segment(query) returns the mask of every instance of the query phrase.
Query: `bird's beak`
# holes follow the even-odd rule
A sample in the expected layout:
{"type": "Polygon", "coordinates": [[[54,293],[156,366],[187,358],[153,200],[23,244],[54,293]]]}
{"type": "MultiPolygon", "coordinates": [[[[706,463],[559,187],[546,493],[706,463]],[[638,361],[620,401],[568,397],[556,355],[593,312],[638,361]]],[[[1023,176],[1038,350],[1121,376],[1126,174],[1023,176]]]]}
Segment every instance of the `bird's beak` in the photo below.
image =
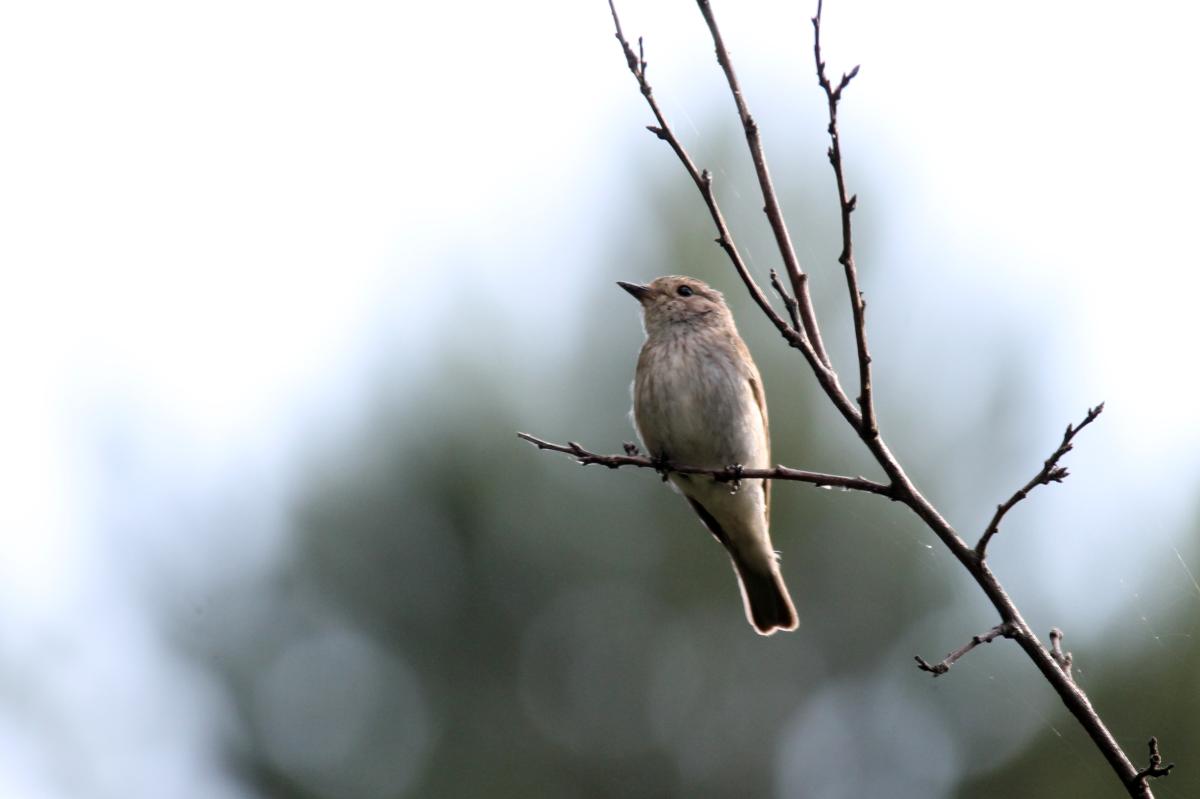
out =
{"type": "Polygon", "coordinates": [[[646,285],[635,284],[617,280],[617,284],[640,302],[645,300],[650,295],[651,291],[650,287],[646,285]]]}

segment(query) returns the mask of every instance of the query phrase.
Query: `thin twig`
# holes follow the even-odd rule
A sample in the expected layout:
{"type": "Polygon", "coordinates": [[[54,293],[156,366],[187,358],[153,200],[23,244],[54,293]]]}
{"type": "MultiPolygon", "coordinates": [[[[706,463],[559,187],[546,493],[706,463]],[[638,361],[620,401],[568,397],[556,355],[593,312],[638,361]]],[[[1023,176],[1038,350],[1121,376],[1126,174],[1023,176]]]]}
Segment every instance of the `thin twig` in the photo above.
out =
{"type": "Polygon", "coordinates": [[[759,469],[733,465],[718,469],[680,465],[630,453],[637,449],[628,444],[625,455],[607,455],[591,452],[575,442],[569,442],[565,445],[549,442],[524,432],[518,432],[517,436],[541,449],[564,453],[571,456],[584,465],[597,464],[613,469],[625,466],[654,469],[659,472],[710,476],[719,482],[735,483],[743,479],[761,479],[784,480],[808,483],[820,487],[859,491],[891,497],[891,489],[888,485],[860,477],[852,477],[799,470],[781,466],[759,469]]]}
{"type": "Polygon", "coordinates": [[[1002,519],[1013,507],[1026,498],[1033,489],[1040,485],[1047,485],[1053,482],[1062,482],[1069,474],[1067,468],[1057,466],[1060,459],[1073,449],[1072,440],[1080,431],[1096,419],[1104,409],[1104,402],[1089,410],[1083,420],[1078,426],[1068,425],[1059,446],[1044,463],[1040,471],[1006,501],[998,506],[988,526],[974,549],[981,559],[986,557],[986,549],[991,539],[998,531],[1002,519]]]}
{"type": "Polygon", "coordinates": [[[1170,763],[1163,768],[1162,759],[1158,749],[1158,742],[1156,737],[1151,737],[1148,742],[1149,756],[1149,766],[1137,772],[1133,781],[1140,786],[1145,787],[1148,779],[1168,776],[1170,771],[1175,767],[1175,763],[1170,763]]]}
{"type": "Polygon", "coordinates": [[[827,128],[831,143],[827,155],[835,175],[841,218],[842,249],[838,259],[844,269],[855,329],[860,389],[858,402],[862,418],[862,428],[865,438],[878,436],[878,430],[873,398],[871,370],[871,358],[867,342],[865,315],[866,305],[859,285],[853,246],[852,227],[852,216],[857,204],[857,195],[849,195],[846,188],[837,113],[843,91],[859,72],[859,65],[843,74],[837,86],[833,86],[826,73],[821,51],[820,27],[823,4],[819,0],[816,14],[812,19],[814,31],[814,53],[818,82],[826,94],[829,124],[827,128]]]}
{"type": "Polygon", "coordinates": [[[764,208],[796,297],[803,326],[818,358],[827,368],[833,367],[825,350],[809,292],[807,277],[800,265],[772,181],[756,123],[750,113],[708,0],[697,0],[698,6],[708,26],[714,45],[718,62],[725,75],[736,106],[757,176],[764,202],[764,208]]]}
{"type": "Polygon", "coordinates": [[[793,329],[801,330],[801,323],[798,317],[798,303],[796,299],[790,295],[780,281],[777,271],[771,268],[770,273],[770,281],[772,287],[780,297],[784,304],[789,316],[793,329]]]}
{"type": "Polygon", "coordinates": [[[935,677],[945,674],[954,663],[981,644],[989,643],[996,638],[1002,636],[1008,637],[1012,635],[1012,627],[1007,623],[1000,623],[984,634],[974,636],[963,646],[950,653],[940,662],[932,665],[919,655],[914,657],[920,669],[930,673],[935,677]]]}
{"type": "Polygon", "coordinates": [[[1074,677],[1072,672],[1073,656],[1071,652],[1064,652],[1062,647],[1063,633],[1059,628],[1056,627],[1051,629],[1049,635],[1051,643],[1050,655],[1070,680],[1074,681],[1074,677]]]}

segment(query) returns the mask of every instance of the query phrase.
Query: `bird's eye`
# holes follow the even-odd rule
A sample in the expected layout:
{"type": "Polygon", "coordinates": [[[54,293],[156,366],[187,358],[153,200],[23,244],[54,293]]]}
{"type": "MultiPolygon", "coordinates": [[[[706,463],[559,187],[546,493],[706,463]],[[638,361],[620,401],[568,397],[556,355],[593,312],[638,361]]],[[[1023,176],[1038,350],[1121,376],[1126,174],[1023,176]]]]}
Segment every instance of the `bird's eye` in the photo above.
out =
{"type": "Polygon", "coordinates": [[[694,293],[693,289],[687,285],[682,285],[678,287],[677,292],[678,295],[684,297],[691,297],[694,293]]]}

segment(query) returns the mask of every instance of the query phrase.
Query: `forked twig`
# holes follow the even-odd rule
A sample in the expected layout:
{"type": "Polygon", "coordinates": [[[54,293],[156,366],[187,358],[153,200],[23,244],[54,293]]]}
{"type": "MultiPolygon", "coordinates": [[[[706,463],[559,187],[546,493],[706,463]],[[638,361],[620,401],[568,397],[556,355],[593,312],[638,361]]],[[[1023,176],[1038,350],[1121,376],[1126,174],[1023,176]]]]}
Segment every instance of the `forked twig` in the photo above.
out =
{"type": "Polygon", "coordinates": [[[981,644],[989,643],[997,637],[1010,637],[1014,629],[1007,623],[1001,623],[982,635],[973,636],[966,644],[950,653],[942,661],[932,665],[919,655],[914,657],[920,669],[930,673],[935,677],[945,674],[954,663],[981,644]]]}
{"type": "Polygon", "coordinates": [[[1049,635],[1051,643],[1051,647],[1050,652],[1052,657],[1069,679],[1074,680],[1074,676],[1072,672],[1073,656],[1072,652],[1064,652],[1062,647],[1063,637],[1063,632],[1056,627],[1051,629],[1049,635]]]}
{"type": "Polygon", "coordinates": [[[857,65],[843,75],[835,88],[826,74],[826,65],[822,57],[820,40],[822,3],[818,0],[817,14],[812,18],[814,33],[814,56],[818,81],[826,96],[828,113],[828,132],[831,142],[827,155],[835,175],[841,219],[842,249],[838,259],[843,267],[853,316],[859,372],[860,393],[858,399],[862,419],[861,424],[863,437],[873,437],[879,435],[874,405],[871,372],[871,358],[867,341],[865,317],[866,304],[859,283],[854,254],[852,231],[852,215],[857,206],[857,195],[848,194],[844,172],[838,118],[838,108],[843,92],[860,71],[857,65]]]}
{"type": "Polygon", "coordinates": [[[1028,482],[1003,503],[997,506],[995,513],[976,546],[975,551],[981,559],[986,557],[986,549],[991,539],[998,531],[1002,519],[1013,507],[1026,498],[1033,489],[1040,485],[1048,485],[1053,482],[1060,482],[1069,475],[1067,468],[1057,466],[1060,459],[1073,449],[1072,441],[1079,432],[1094,421],[1104,409],[1104,402],[1089,409],[1083,421],[1078,426],[1068,425],[1058,448],[1044,461],[1042,469],[1028,482]]]}
{"type": "Polygon", "coordinates": [[[1151,737],[1148,742],[1149,756],[1149,763],[1148,767],[1138,771],[1134,778],[1135,783],[1144,787],[1148,779],[1168,776],[1170,772],[1175,766],[1174,762],[1162,767],[1162,759],[1158,749],[1158,742],[1156,737],[1151,737]]]}

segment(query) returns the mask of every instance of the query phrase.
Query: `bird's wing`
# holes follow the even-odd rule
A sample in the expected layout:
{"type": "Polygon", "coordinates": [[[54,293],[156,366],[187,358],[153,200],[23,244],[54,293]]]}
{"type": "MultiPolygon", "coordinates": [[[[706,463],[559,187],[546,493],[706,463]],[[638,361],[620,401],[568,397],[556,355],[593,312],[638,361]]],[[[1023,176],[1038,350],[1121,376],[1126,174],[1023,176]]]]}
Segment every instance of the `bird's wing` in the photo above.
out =
{"type": "MultiPolygon", "coordinates": [[[[750,387],[761,415],[764,436],[767,464],[769,468],[770,462],[770,440],[767,407],[760,377],[756,370],[749,378],[750,387]]],[[[764,507],[768,526],[770,519],[770,506],[771,480],[763,479],[762,483],[764,495],[764,507]]]]}

